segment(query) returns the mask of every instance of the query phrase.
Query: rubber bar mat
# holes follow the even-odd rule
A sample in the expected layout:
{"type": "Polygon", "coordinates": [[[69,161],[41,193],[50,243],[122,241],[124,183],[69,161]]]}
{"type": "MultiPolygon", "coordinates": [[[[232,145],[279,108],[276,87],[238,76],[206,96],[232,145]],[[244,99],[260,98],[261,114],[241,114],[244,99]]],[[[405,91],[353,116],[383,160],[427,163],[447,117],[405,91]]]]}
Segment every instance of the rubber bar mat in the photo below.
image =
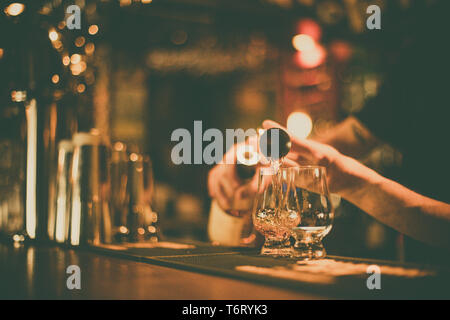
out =
{"type": "Polygon", "coordinates": [[[416,298],[450,298],[450,294],[447,288],[450,283],[450,271],[436,268],[401,264],[393,262],[330,256],[323,260],[300,263],[292,259],[265,257],[259,255],[257,250],[246,248],[233,248],[223,247],[202,243],[189,244],[171,243],[147,247],[125,246],[107,246],[97,247],[92,250],[105,254],[168,267],[255,282],[284,288],[318,294],[326,297],[363,299],[368,298],[391,298],[395,299],[416,298]],[[381,277],[381,289],[369,289],[367,283],[374,270],[368,270],[369,266],[380,267],[381,277]]]}

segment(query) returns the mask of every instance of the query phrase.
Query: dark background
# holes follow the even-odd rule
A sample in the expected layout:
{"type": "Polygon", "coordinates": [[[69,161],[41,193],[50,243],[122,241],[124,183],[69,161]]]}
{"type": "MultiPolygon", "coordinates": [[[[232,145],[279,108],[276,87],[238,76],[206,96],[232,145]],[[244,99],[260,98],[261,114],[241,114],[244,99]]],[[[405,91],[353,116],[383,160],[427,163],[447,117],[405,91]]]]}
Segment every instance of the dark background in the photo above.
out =
{"type": "MultiPolygon", "coordinates": [[[[43,36],[30,45],[30,51],[35,58],[45,49],[50,53],[38,61],[52,61],[47,72],[40,72],[36,91],[43,92],[49,87],[62,91],[67,102],[63,104],[76,116],[76,124],[61,120],[56,140],[64,138],[74,131],[97,127],[110,137],[110,142],[124,141],[133,149],[149,154],[152,160],[155,179],[155,209],[160,215],[164,233],[169,236],[206,240],[206,228],[209,206],[206,185],[208,165],[174,165],[169,156],[174,143],[170,141],[170,134],[177,128],[193,129],[193,120],[203,120],[203,130],[210,128],[256,128],[268,117],[284,123],[291,112],[300,111],[309,115],[313,122],[312,137],[322,135],[332,126],[350,114],[360,111],[367,99],[375,95],[389,61],[395,57],[399,47],[406,41],[412,26],[420,26],[420,16],[432,1],[352,1],[312,0],[246,0],[236,1],[214,0],[154,0],[147,4],[137,1],[87,1],[26,1],[26,12],[14,22],[2,17],[0,31],[5,47],[13,47],[14,39],[30,41],[39,30],[59,32],[57,42],[43,36]],[[306,68],[296,63],[292,37],[301,32],[301,22],[318,29],[322,35],[316,40],[326,50],[326,58],[314,67],[306,68]],[[68,30],[64,24],[64,11],[67,6],[76,3],[82,10],[82,30],[68,30]],[[381,30],[367,30],[365,23],[367,18],[366,9],[369,4],[377,4],[382,8],[381,30]],[[80,54],[84,65],[78,73],[73,63],[60,65],[74,54],[80,54]],[[92,24],[98,26],[98,33],[90,32],[92,24]],[[59,74],[59,80],[55,83],[52,77],[59,74]]],[[[335,226],[325,241],[329,252],[333,254],[401,259],[401,237],[344,200],[336,210],[335,226]]],[[[384,175],[394,177],[401,164],[401,154],[390,146],[384,145],[373,152],[364,162],[384,175]]],[[[14,71],[6,71],[7,49],[0,52],[1,81],[8,82],[14,71]]],[[[2,10],[11,2],[2,1],[2,10]]]]}

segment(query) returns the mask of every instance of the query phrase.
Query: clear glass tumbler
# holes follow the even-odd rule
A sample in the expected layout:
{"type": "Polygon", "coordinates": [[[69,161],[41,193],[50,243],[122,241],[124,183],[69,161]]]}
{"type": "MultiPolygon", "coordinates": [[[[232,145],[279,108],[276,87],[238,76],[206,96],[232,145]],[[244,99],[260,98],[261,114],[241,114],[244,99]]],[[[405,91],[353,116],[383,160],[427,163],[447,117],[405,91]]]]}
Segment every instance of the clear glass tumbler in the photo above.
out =
{"type": "Polygon", "coordinates": [[[298,210],[299,214],[299,218],[298,222],[292,229],[292,234],[296,241],[294,245],[293,257],[299,260],[311,260],[325,258],[326,252],[321,240],[331,231],[334,215],[334,211],[330,199],[327,183],[326,168],[319,166],[303,166],[299,167],[286,168],[283,172],[289,178],[284,179],[290,183],[283,187],[284,198],[282,206],[287,206],[294,210],[298,210]]]}
{"type": "Polygon", "coordinates": [[[286,179],[292,177],[286,174],[286,169],[282,168],[275,170],[268,168],[260,168],[258,172],[259,176],[257,194],[255,198],[255,204],[253,212],[253,221],[255,229],[265,237],[265,241],[260,254],[265,255],[279,257],[291,257],[293,254],[293,249],[290,242],[290,238],[292,230],[300,221],[298,207],[293,206],[292,209],[286,204],[287,197],[285,191],[287,185],[290,185],[286,179]]]}

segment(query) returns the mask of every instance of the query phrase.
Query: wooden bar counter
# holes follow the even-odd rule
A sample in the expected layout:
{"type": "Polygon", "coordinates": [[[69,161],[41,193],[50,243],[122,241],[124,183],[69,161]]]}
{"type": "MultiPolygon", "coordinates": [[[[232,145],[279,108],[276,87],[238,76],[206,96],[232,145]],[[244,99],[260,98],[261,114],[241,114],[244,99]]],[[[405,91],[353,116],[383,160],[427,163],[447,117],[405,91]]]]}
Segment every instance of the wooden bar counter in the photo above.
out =
{"type": "Polygon", "coordinates": [[[281,299],[362,298],[366,299],[391,298],[450,298],[448,288],[450,271],[441,268],[389,265],[381,267],[381,290],[368,290],[366,283],[370,274],[360,272],[369,264],[381,265],[380,261],[364,261],[339,257],[328,257],[323,264],[315,262],[309,265],[300,265],[292,261],[262,257],[253,251],[242,251],[201,244],[177,250],[166,246],[155,248],[109,246],[98,248],[73,249],[49,245],[32,245],[16,246],[9,244],[0,244],[0,298],[5,299],[225,299],[281,299]],[[71,273],[67,273],[67,268],[71,265],[79,266],[81,273],[81,289],[69,290],[66,283],[71,273]]]}

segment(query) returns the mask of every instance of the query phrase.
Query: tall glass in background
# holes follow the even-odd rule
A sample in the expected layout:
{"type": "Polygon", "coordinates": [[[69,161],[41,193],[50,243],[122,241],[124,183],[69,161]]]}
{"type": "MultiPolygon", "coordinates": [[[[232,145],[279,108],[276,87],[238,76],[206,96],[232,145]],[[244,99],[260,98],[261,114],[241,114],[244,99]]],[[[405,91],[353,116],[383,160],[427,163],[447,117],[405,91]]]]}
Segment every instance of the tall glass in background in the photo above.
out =
{"type": "Polygon", "coordinates": [[[128,163],[128,174],[126,191],[127,191],[126,199],[127,207],[127,228],[129,232],[127,240],[131,242],[141,242],[149,240],[153,242],[158,241],[158,230],[157,226],[158,218],[157,214],[151,209],[151,202],[153,194],[153,173],[151,163],[149,157],[136,153],[130,153],[128,163]]]}
{"type": "Polygon", "coordinates": [[[52,226],[53,230],[50,230],[49,238],[59,243],[64,243],[68,241],[71,197],[71,182],[70,178],[73,153],[73,144],[71,140],[61,140],[58,145],[58,157],[56,177],[55,199],[49,205],[50,210],[54,212],[54,221],[53,226],[49,221],[49,226],[52,226]]]}
{"type": "Polygon", "coordinates": [[[111,201],[112,227],[113,239],[118,242],[125,241],[129,232],[127,226],[127,191],[128,169],[128,162],[127,147],[125,143],[118,141],[113,144],[110,163],[111,191],[112,196],[111,201]]]}
{"type": "Polygon", "coordinates": [[[97,245],[111,242],[112,238],[111,232],[112,228],[109,206],[110,194],[107,160],[108,155],[107,148],[102,142],[101,136],[96,132],[82,132],[74,135],[73,139],[74,149],[71,179],[72,183],[71,212],[69,231],[69,241],[71,245],[97,245]]]}
{"type": "Polygon", "coordinates": [[[154,180],[153,165],[151,159],[148,155],[143,155],[144,184],[144,218],[146,229],[145,239],[154,242],[159,241],[162,235],[159,225],[159,217],[157,213],[153,209],[154,185],[154,180]]]}
{"type": "Polygon", "coordinates": [[[143,156],[136,153],[131,153],[129,157],[128,166],[127,195],[127,224],[129,232],[128,240],[132,242],[137,242],[145,240],[145,215],[144,180],[143,156]]]}
{"type": "MultiPolygon", "coordinates": [[[[113,237],[116,242],[144,242],[146,241],[157,242],[160,237],[159,222],[157,213],[152,210],[152,203],[154,192],[154,184],[152,163],[150,157],[137,152],[129,152],[126,144],[122,142],[116,142],[113,146],[109,170],[111,178],[111,198],[113,233],[113,237]]],[[[137,149],[132,146],[131,149],[137,149]]]]}

